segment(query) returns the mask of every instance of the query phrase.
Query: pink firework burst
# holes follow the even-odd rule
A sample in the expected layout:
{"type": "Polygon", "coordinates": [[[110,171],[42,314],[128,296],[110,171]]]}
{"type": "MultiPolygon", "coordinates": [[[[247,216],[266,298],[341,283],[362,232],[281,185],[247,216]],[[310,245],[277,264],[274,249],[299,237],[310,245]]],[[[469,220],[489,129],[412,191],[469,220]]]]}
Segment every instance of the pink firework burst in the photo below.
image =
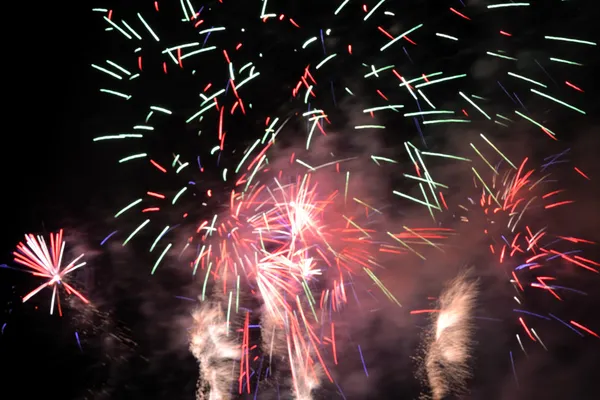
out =
{"type": "Polygon", "coordinates": [[[63,239],[63,230],[61,229],[58,233],[50,234],[50,241],[49,246],[41,235],[25,234],[25,243],[22,242],[17,245],[17,250],[13,253],[14,257],[14,261],[26,267],[26,272],[46,280],[45,282],[30,292],[23,299],[24,303],[45,288],[52,288],[52,298],[50,308],[50,313],[52,315],[56,304],[60,315],[62,316],[62,311],[60,303],[60,298],[58,289],[60,284],[68,294],[73,294],[80,298],[84,303],[89,304],[89,301],[80,293],[65,281],[65,277],[77,269],[84,266],[87,262],[78,262],[83,258],[84,254],[82,254],[68,263],[63,268],[63,258],[65,246],[65,242],[63,239]]]}

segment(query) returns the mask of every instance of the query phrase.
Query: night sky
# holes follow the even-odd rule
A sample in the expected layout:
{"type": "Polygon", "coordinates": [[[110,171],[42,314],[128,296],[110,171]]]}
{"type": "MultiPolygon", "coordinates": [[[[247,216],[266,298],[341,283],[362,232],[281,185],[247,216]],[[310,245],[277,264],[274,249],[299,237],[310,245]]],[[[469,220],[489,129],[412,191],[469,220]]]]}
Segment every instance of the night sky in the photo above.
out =
{"type": "MultiPolygon", "coordinates": [[[[185,331],[194,302],[180,298],[196,298],[198,285],[169,265],[162,270],[158,280],[148,274],[154,259],[134,252],[108,252],[99,242],[115,228],[111,219],[115,212],[134,197],[133,191],[147,186],[148,176],[134,179],[122,172],[110,147],[94,144],[91,138],[120,129],[141,117],[136,105],[117,107],[98,92],[100,77],[89,65],[110,58],[117,60],[127,53],[103,32],[100,19],[90,11],[92,6],[109,7],[115,3],[120,10],[135,11],[132,0],[92,4],[61,2],[30,4],[6,14],[4,33],[5,126],[0,144],[2,188],[0,263],[13,266],[11,252],[26,232],[47,233],[63,228],[70,232],[74,246],[88,254],[89,269],[77,275],[78,286],[92,299],[96,312],[65,300],[63,318],[48,315],[48,293],[21,304],[21,297],[33,288],[35,278],[15,271],[0,268],[0,325],[5,325],[0,340],[2,399],[60,398],[65,399],[195,399],[197,363],[187,350],[185,331]]],[[[474,376],[468,383],[472,393],[460,399],[597,399],[598,366],[600,362],[600,341],[588,335],[581,337],[555,324],[549,329],[547,353],[538,350],[524,357],[514,342],[514,335],[521,328],[513,321],[497,324],[483,323],[476,333],[474,376]],[[508,352],[518,353],[519,386],[514,383],[508,352]]],[[[576,78],[585,88],[587,118],[575,121],[563,109],[552,109],[554,122],[569,134],[564,141],[594,179],[600,181],[598,123],[600,112],[600,88],[596,74],[600,64],[597,47],[595,55],[576,78]]],[[[390,350],[374,349],[370,357],[373,363],[402,364],[372,378],[373,394],[354,396],[347,392],[347,399],[414,399],[425,389],[411,371],[419,348],[418,339],[428,320],[415,318],[407,340],[394,343],[390,350]]],[[[581,1],[567,12],[540,8],[513,21],[488,21],[502,28],[504,23],[517,27],[531,23],[530,32],[556,27],[558,31],[575,32],[596,42],[600,36],[597,18],[593,19],[594,2],[581,1]]],[[[566,187],[586,197],[582,207],[562,216],[563,220],[550,222],[554,226],[579,220],[586,238],[600,242],[600,203],[600,186],[592,181],[586,190],[571,180],[566,187]]],[[[559,310],[599,331],[600,277],[588,275],[575,285],[588,293],[584,301],[558,305],[559,310]]],[[[303,20],[307,26],[326,26],[331,13],[317,12],[319,3],[311,0],[302,6],[290,0],[286,12],[303,20]]],[[[160,89],[139,89],[139,94],[163,92],[181,108],[190,107],[188,97],[177,98],[178,90],[191,93],[184,80],[167,81],[158,71],[156,81],[160,89]]],[[[439,57],[435,68],[460,69],[460,62],[472,62],[474,48],[466,47],[461,52],[431,53],[430,57],[439,57]]],[[[259,90],[276,93],[255,106],[287,113],[297,111],[281,93],[268,85],[259,90]]],[[[336,28],[353,40],[356,52],[369,50],[372,37],[355,35],[351,27],[338,22],[336,28]]],[[[427,9],[424,1],[417,1],[410,14],[421,20],[444,24],[445,18],[427,9]]],[[[374,319],[371,326],[365,327],[365,336],[394,331],[396,322],[374,319]]],[[[288,82],[293,74],[282,65],[262,67],[273,74],[272,82],[288,82]]],[[[503,301],[486,292],[480,315],[503,301]]],[[[460,32],[477,45],[478,28],[461,25],[460,32]]],[[[240,7],[239,12],[222,18],[238,18],[245,23],[251,20],[245,13],[258,13],[240,7]]],[[[287,39],[265,29],[263,38],[279,45],[287,39]]],[[[392,147],[418,135],[412,124],[410,133],[390,141],[392,147]]],[[[257,125],[256,121],[240,121],[238,132],[251,132],[257,125]]],[[[246,133],[232,133],[232,142],[247,143],[246,133]]],[[[338,398],[332,388],[325,388],[318,398],[338,398]]],[[[168,132],[186,128],[175,123],[161,128],[168,132]]],[[[536,51],[549,55],[553,47],[545,45],[536,51]]],[[[173,137],[164,141],[183,147],[173,137]]],[[[448,7],[461,7],[459,1],[451,1],[448,7]]],[[[295,54],[281,55],[294,63],[295,54]]],[[[248,28],[262,29],[259,20],[248,28]]],[[[158,149],[166,142],[150,143],[158,149]]]]}

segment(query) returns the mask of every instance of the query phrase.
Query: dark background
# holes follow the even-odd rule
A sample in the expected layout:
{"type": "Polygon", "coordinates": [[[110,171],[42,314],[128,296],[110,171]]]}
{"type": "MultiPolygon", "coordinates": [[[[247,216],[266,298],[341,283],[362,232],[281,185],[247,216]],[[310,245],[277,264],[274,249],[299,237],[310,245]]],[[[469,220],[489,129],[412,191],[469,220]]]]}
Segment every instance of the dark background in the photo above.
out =
{"type": "MultiPolygon", "coordinates": [[[[88,66],[111,52],[111,45],[95,23],[89,6],[83,2],[57,2],[32,5],[31,9],[16,9],[5,16],[4,35],[4,128],[0,143],[2,187],[0,261],[10,263],[12,250],[24,232],[49,232],[61,227],[72,228],[79,232],[82,243],[97,243],[106,230],[102,223],[115,208],[112,194],[128,186],[126,177],[120,177],[116,169],[107,165],[105,152],[99,151],[90,139],[109,128],[114,121],[104,116],[112,109],[99,99],[96,80],[99,76],[88,66]]],[[[173,340],[168,331],[172,326],[161,327],[156,338],[144,342],[143,335],[133,333],[138,326],[147,331],[149,325],[139,321],[140,313],[128,311],[135,308],[135,300],[127,301],[119,311],[106,307],[111,316],[68,308],[63,319],[48,315],[45,301],[21,304],[19,299],[31,285],[31,277],[0,269],[1,324],[7,323],[4,335],[0,336],[0,364],[3,397],[28,399],[40,396],[64,398],[101,398],[104,382],[120,381],[118,391],[106,394],[107,398],[193,398],[196,366],[192,356],[181,355],[181,350],[170,353],[173,340]],[[83,351],[79,349],[74,332],[81,334],[83,351]],[[121,384],[129,378],[130,384],[121,384]],[[85,394],[89,387],[93,393],[85,394]]],[[[565,335],[552,354],[562,368],[551,369],[544,379],[544,370],[530,372],[534,386],[544,385],[544,398],[571,398],[552,395],[552,385],[572,387],[578,398],[593,398],[598,357],[600,341],[565,335]]],[[[581,32],[591,39],[599,37],[593,2],[578,2],[582,5],[571,15],[555,15],[551,9],[537,15],[538,25],[530,29],[542,29],[554,25],[580,26],[581,32]]],[[[167,310],[177,315],[186,315],[187,306],[165,295],[150,307],[159,314],[167,310]]],[[[112,277],[92,272],[81,277],[90,293],[101,292],[112,277]]],[[[397,387],[386,398],[415,398],[418,392],[418,384],[411,384],[406,391],[397,387]]],[[[582,76],[588,90],[597,93],[598,86],[593,63],[582,76]]],[[[577,133],[592,146],[597,144],[592,117],[588,126],[577,133]]],[[[597,325],[597,310],[593,303],[575,313],[597,325]]],[[[499,398],[536,398],[535,391],[513,392],[498,390],[499,398]]],[[[503,387],[507,379],[506,359],[487,363],[501,365],[497,387],[503,387]]],[[[185,288],[179,289],[177,275],[166,280],[177,295],[187,295],[185,288]]],[[[593,115],[599,108],[598,95],[588,97],[588,112],[593,115]]],[[[95,266],[111,264],[111,259],[104,254],[93,257],[95,266]]],[[[300,13],[306,17],[312,8],[307,5],[300,13]]],[[[417,10],[435,21],[436,15],[417,10]]]]}

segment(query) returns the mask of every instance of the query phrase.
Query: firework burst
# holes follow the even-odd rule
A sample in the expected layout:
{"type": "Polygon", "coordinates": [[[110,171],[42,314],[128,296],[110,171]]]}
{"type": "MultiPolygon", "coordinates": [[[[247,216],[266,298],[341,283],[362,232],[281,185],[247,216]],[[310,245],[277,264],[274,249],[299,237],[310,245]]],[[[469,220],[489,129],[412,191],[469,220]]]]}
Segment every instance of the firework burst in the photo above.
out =
{"type": "Polygon", "coordinates": [[[87,263],[83,262],[78,262],[84,257],[84,253],[66,264],[63,259],[65,247],[62,229],[57,234],[50,234],[50,242],[48,245],[43,237],[30,234],[25,235],[25,243],[22,242],[17,245],[17,250],[13,253],[15,262],[20,264],[27,268],[26,272],[40,278],[45,279],[45,282],[30,292],[23,299],[24,303],[45,288],[52,288],[52,297],[50,307],[50,314],[52,314],[56,305],[61,316],[62,316],[62,311],[59,292],[59,287],[63,287],[67,294],[73,294],[86,304],[90,302],[79,292],[64,280],[67,276],[79,268],[83,267],[87,263]]]}
{"type": "MultiPolygon", "coordinates": [[[[554,220],[553,214],[563,207],[572,207],[575,202],[548,170],[556,164],[563,163],[566,152],[547,158],[545,163],[538,168],[531,167],[528,159],[524,159],[520,164],[514,164],[507,159],[493,167],[491,163],[487,163],[491,170],[489,174],[479,172],[473,167],[473,181],[479,193],[477,197],[469,198],[467,204],[460,207],[467,213],[460,218],[464,222],[484,221],[481,228],[488,240],[488,251],[494,261],[492,265],[498,267],[500,273],[514,289],[515,317],[523,332],[515,336],[522,351],[526,353],[526,345],[522,339],[523,335],[532,342],[546,348],[535,325],[543,326],[546,321],[556,321],[578,332],[585,332],[594,336],[599,335],[577,321],[567,321],[542,309],[533,298],[539,297],[536,293],[544,294],[553,299],[560,301],[577,294],[586,294],[576,289],[562,285],[559,278],[568,270],[577,270],[589,274],[597,274],[600,264],[584,256],[583,249],[596,243],[566,234],[554,233],[549,223],[554,220]]],[[[575,167],[573,174],[582,178],[582,172],[575,167]]]]}
{"type": "MultiPolygon", "coordinates": [[[[338,5],[314,5],[329,14],[331,28],[311,26],[314,21],[287,12],[282,2],[256,2],[260,25],[226,19],[230,12],[239,14],[239,4],[224,2],[203,8],[188,0],[180,5],[154,3],[134,14],[96,8],[110,34],[124,38],[131,52],[117,61],[91,65],[111,81],[100,92],[119,101],[130,101],[146,111],[129,132],[96,137],[97,142],[114,141],[122,153],[117,160],[127,169],[146,164],[152,184],[165,190],[146,190],[116,214],[126,244],[136,237],[157,255],[152,274],[167,257],[190,265],[193,274],[201,276],[201,300],[209,302],[216,292],[226,308],[225,325],[236,315],[242,319],[239,391],[250,391],[250,313],[238,304],[244,292],[260,299],[263,325],[273,329],[271,344],[262,348],[288,360],[297,398],[306,398],[324,375],[331,380],[329,365],[336,364],[336,327],[331,311],[341,311],[358,290],[374,287],[395,304],[399,300],[378,276],[384,256],[407,255],[425,259],[419,246],[437,247],[451,230],[438,229],[437,215],[447,208],[443,193],[449,186],[433,178],[426,161],[465,161],[459,157],[418,149],[415,142],[430,146],[429,135],[444,127],[481,123],[506,128],[520,120],[554,138],[553,125],[519,105],[531,98],[552,102],[584,114],[577,100],[567,102],[549,93],[550,72],[564,65],[580,65],[559,52],[544,62],[521,60],[517,45],[538,48],[542,40],[588,47],[597,44],[586,40],[537,34],[507,21],[500,33],[487,19],[514,21],[503,16],[536,11],[546,3],[473,4],[441,9],[435,24],[423,20],[414,4],[381,1],[373,5],[343,1],[338,5]],[[387,166],[411,183],[410,188],[390,188],[398,203],[353,190],[353,184],[383,175],[387,166]],[[385,207],[405,201],[425,208],[432,218],[432,229],[385,225],[392,219],[385,207]],[[418,140],[404,142],[406,153],[390,155],[378,144],[408,128],[418,140]],[[362,158],[357,162],[337,158],[350,147],[359,147],[362,158]],[[457,66],[464,49],[474,49],[481,59],[457,66]],[[343,143],[324,147],[323,140],[344,129],[343,143]],[[283,158],[280,143],[291,140],[297,149],[283,158]],[[488,34],[471,35],[461,27],[477,25],[488,34]],[[134,227],[123,229],[129,217],[138,219],[134,227]],[[516,70],[516,60],[527,66],[526,71],[516,70]],[[163,94],[164,88],[174,89],[173,98],[163,94]],[[290,159],[289,165],[278,168],[284,158],[290,159]],[[301,152],[295,141],[304,141],[301,152]],[[182,18],[171,18],[176,11],[182,18]],[[405,161],[414,167],[403,168],[405,161]]],[[[565,80],[571,94],[584,90],[565,80]]],[[[387,179],[379,179],[380,186],[388,187],[387,179]]]]}

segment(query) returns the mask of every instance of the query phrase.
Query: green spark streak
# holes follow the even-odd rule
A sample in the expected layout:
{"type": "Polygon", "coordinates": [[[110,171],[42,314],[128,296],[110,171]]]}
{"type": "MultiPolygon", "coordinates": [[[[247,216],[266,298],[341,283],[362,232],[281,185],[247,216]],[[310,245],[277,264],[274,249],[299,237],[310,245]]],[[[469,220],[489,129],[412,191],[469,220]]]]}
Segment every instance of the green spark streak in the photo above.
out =
{"type": "Polygon", "coordinates": [[[307,89],[304,98],[304,103],[307,104],[308,102],[308,98],[313,88],[313,85],[310,85],[307,89]]]}
{"type": "Polygon", "coordinates": [[[229,63],[229,69],[230,79],[233,81],[235,81],[235,77],[233,64],[231,63],[229,63]]]}
{"type": "Polygon", "coordinates": [[[140,13],[137,13],[137,15],[139,19],[148,31],[153,37],[158,43],[160,40],[158,37],[147,23],[141,15],[140,13]]]}
{"type": "Polygon", "coordinates": [[[172,246],[172,242],[171,244],[170,242],[161,254],[155,263],[152,270],[151,271],[151,275],[153,275],[158,267],[160,263],[166,254],[172,246]]]}
{"type": "Polygon", "coordinates": [[[404,177],[415,180],[425,183],[431,184],[432,186],[437,187],[447,188],[449,187],[440,183],[419,177],[407,174],[403,174],[404,177]]]}
{"type": "Polygon", "coordinates": [[[426,258],[419,253],[414,249],[411,247],[406,243],[397,237],[395,236],[390,232],[386,232],[387,234],[395,240],[403,245],[404,247],[412,252],[420,258],[424,260],[426,260],[426,258]]]}
{"type": "MultiPolygon", "coordinates": [[[[387,70],[392,69],[396,66],[392,65],[388,65],[390,66],[386,66],[368,73],[365,76],[364,74],[364,78],[367,78],[371,76],[379,77],[378,73],[387,70]]],[[[374,66],[371,67],[374,68],[374,66]]]]}
{"type": "Polygon", "coordinates": [[[408,81],[404,80],[403,81],[399,86],[400,87],[406,86],[416,82],[423,81],[432,77],[441,75],[444,73],[442,72],[436,72],[434,73],[433,73],[415,78],[408,81]]]}
{"type": "Polygon", "coordinates": [[[496,114],[496,116],[500,118],[510,122],[515,122],[509,118],[504,116],[500,114],[496,114]]]}
{"type": "Polygon", "coordinates": [[[251,75],[240,82],[237,86],[238,91],[243,85],[244,85],[248,82],[257,77],[260,75],[260,72],[258,72],[256,73],[251,75]]]}
{"type": "Polygon", "coordinates": [[[238,313],[239,307],[239,302],[240,284],[240,277],[238,274],[236,282],[236,313],[238,313]]]}
{"type": "Polygon", "coordinates": [[[179,174],[181,171],[183,169],[188,166],[189,166],[189,162],[186,162],[182,164],[177,168],[176,173],[177,174],[179,174]]]}
{"type": "Polygon", "coordinates": [[[428,202],[423,201],[413,197],[397,191],[393,191],[393,194],[405,198],[414,202],[425,206],[429,208],[430,207],[435,209],[439,211],[442,211],[437,206],[428,202]]]}
{"type": "Polygon", "coordinates": [[[375,156],[373,155],[370,157],[374,160],[373,161],[377,163],[378,160],[383,161],[390,163],[396,163],[398,162],[394,160],[389,158],[379,156],[375,156]]]}
{"type": "Polygon", "coordinates": [[[547,86],[541,83],[529,78],[510,72],[508,72],[508,75],[518,78],[523,80],[540,86],[544,88],[547,88],[547,86]]]}
{"type": "Polygon", "coordinates": [[[172,115],[172,111],[169,110],[164,108],[155,106],[151,106],[150,109],[154,111],[161,112],[170,115],[172,115]]]}
{"type": "Polygon", "coordinates": [[[363,233],[366,237],[371,237],[367,232],[363,230],[360,226],[347,217],[343,215],[342,216],[346,221],[352,225],[357,229],[363,233]]]}
{"type": "Polygon", "coordinates": [[[493,9],[511,7],[517,7],[530,6],[530,3],[501,3],[503,4],[498,4],[488,5],[487,8],[489,9],[493,9]]]}
{"type": "Polygon", "coordinates": [[[123,243],[122,246],[124,246],[138,233],[150,222],[150,219],[148,219],[145,221],[137,227],[123,243]]]}
{"type": "Polygon", "coordinates": [[[435,110],[436,108],[431,102],[420,89],[417,89],[417,91],[421,96],[427,103],[431,108],[435,110]]]}
{"type": "Polygon", "coordinates": [[[199,32],[199,34],[205,34],[214,32],[219,31],[223,31],[227,29],[224,27],[214,27],[212,28],[206,29],[199,32]]]}
{"type": "Polygon", "coordinates": [[[486,190],[494,200],[499,207],[503,207],[502,206],[497,199],[491,190],[484,181],[476,170],[476,169],[472,167],[472,170],[475,174],[478,179],[482,184],[485,188],[486,190]]]}
{"type": "Polygon", "coordinates": [[[229,293],[228,307],[227,310],[226,324],[227,324],[226,336],[229,336],[230,326],[230,320],[232,301],[232,297],[233,293],[231,290],[229,293]]]}
{"type": "Polygon", "coordinates": [[[150,249],[150,252],[152,252],[162,237],[166,234],[170,227],[168,226],[166,226],[161,233],[157,236],[150,249]]]}
{"type": "Polygon", "coordinates": [[[131,72],[130,72],[124,68],[119,65],[115,63],[110,60],[106,60],[107,64],[108,64],[119,70],[129,76],[131,76],[131,72]]]}
{"type": "Polygon", "coordinates": [[[209,262],[207,269],[207,270],[204,281],[203,286],[201,297],[201,301],[205,301],[207,283],[210,276],[210,272],[212,267],[212,262],[209,262]]]}
{"type": "MultiPolygon", "coordinates": [[[[432,185],[433,181],[431,175],[430,175],[425,163],[420,155],[420,151],[413,145],[409,142],[408,143],[414,150],[415,154],[419,160],[420,163],[424,171],[424,174],[427,179],[432,195],[437,205],[441,209],[439,202],[437,201],[437,197],[436,195],[434,186],[432,185]]],[[[431,214],[433,218],[434,217],[432,212],[431,214]]],[[[425,193],[424,196],[426,197],[425,193]]]]}
{"type": "Polygon", "coordinates": [[[336,10],[334,13],[334,15],[337,15],[347,4],[350,0],[345,0],[336,10]]]}
{"type": "Polygon", "coordinates": [[[436,36],[449,39],[451,40],[458,41],[459,39],[453,36],[452,36],[445,34],[440,33],[436,33],[436,36]]]}
{"type": "Polygon", "coordinates": [[[372,16],[372,14],[386,1],[384,0],[380,0],[380,2],[374,6],[368,14],[364,17],[364,21],[365,21],[372,16]]]}
{"type": "Polygon", "coordinates": [[[257,139],[253,145],[251,147],[246,153],[239,164],[238,165],[235,171],[236,175],[238,173],[242,166],[253,151],[258,144],[260,144],[260,139],[257,139]]]}
{"type": "Polygon", "coordinates": [[[303,113],[302,116],[304,117],[312,115],[319,113],[324,113],[324,111],[320,109],[314,109],[303,113]]]}
{"type": "Polygon", "coordinates": [[[239,69],[239,70],[240,75],[243,71],[249,67],[251,67],[253,63],[252,62],[248,62],[248,63],[244,65],[239,69]]]}
{"type": "MultiPolygon", "coordinates": [[[[269,127],[265,130],[265,134],[261,140],[261,144],[265,143],[268,137],[269,133],[273,132],[273,128],[277,123],[279,120],[279,118],[275,118],[269,127]]],[[[274,142],[276,137],[286,124],[289,122],[290,118],[287,118],[282,124],[272,135],[270,142],[274,142]]]]}
{"type": "Polygon", "coordinates": [[[221,89],[209,97],[205,97],[202,93],[201,95],[204,99],[204,100],[201,104],[201,106],[203,106],[218,96],[224,93],[225,93],[225,89],[221,89]]]}
{"type": "Polygon", "coordinates": [[[93,64],[91,64],[92,68],[93,68],[104,73],[117,79],[122,80],[123,78],[119,75],[115,73],[97,65],[93,64]]]}
{"type": "Polygon", "coordinates": [[[458,119],[444,119],[446,120],[441,120],[425,121],[421,122],[425,125],[430,124],[451,123],[468,123],[472,122],[470,120],[458,119]]]}
{"type": "MultiPolygon", "coordinates": [[[[309,287],[304,278],[302,278],[302,285],[307,296],[309,300],[308,302],[311,309],[314,317],[317,322],[319,321],[316,312],[314,308],[314,304],[316,304],[316,302],[313,297],[309,287]]],[[[297,301],[300,302],[298,295],[297,297],[297,301]]]]}
{"type": "Polygon", "coordinates": [[[100,89],[100,92],[109,94],[129,100],[132,96],[119,92],[113,90],[105,89],[100,89]]]}
{"type": "Polygon", "coordinates": [[[173,206],[179,198],[187,189],[187,187],[184,187],[175,195],[172,201],[173,206]]]}
{"type": "Polygon", "coordinates": [[[126,157],[120,160],[119,159],[119,163],[123,163],[128,161],[140,158],[143,158],[147,156],[147,154],[145,153],[139,153],[141,154],[137,154],[126,157]]]}
{"type": "Polygon", "coordinates": [[[119,216],[125,212],[143,201],[144,200],[140,198],[140,199],[134,201],[119,211],[114,217],[115,218],[119,217],[119,216]]]}
{"type": "Polygon", "coordinates": [[[126,38],[131,40],[132,38],[132,36],[130,35],[120,27],[111,20],[105,16],[102,18],[110,24],[110,25],[116,29],[126,37],[126,38]]]}
{"type": "Polygon", "coordinates": [[[448,76],[450,77],[441,78],[415,85],[415,88],[420,89],[418,88],[424,87],[435,84],[452,80],[457,79],[463,78],[467,76],[467,74],[457,74],[459,75],[448,76]]]}
{"type": "MultiPolygon", "coordinates": [[[[431,216],[435,223],[435,217],[432,208],[434,208],[439,211],[441,211],[441,209],[438,203],[438,208],[435,208],[429,201],[426,193],[421,183],[419,183],[419,187],[423,196],[423,197],[428,205],[428,212],[429,210],[431,216]]],[[[437,198],[434,192],[434,199],[437,203],[437,198]]],[[[432,190],[433,192],[433,186],[429,185],[432,190]]]]}
{"type": "Polygon", "coordinates": [[[196,15],[195,14],[194,6],[192,5],[190,0],[186,0],[186,3],[189,9],[191,17],[192,16],[196,15]]]}
{"type": "Polygon", "coordinates": [[[403,228],[414,235],[418,237],[431,246],[443,252],[444,252],[439,246],[432,242],[415,231],[414,231],[406,226],[403,226],[403,228]]]}
{"type": "Polygon", "coordinates": [[[473,160],[470,160],[470,159],[452,155],[442,153],[426,152],[421,152],[422,155],[436,157],[447,158],[462,161],[470,162],[473,160]]]}
{"type": "Polygon", "coordinates": [[[427,115],[438,114],[454,114],[454,111],[435,110],[433,111],[429,111],[413,112],[404,114],[404,117],[410,117],[427,115]]]}
{"type": "Polygon", "coordinates": [[[205,245],[203,245],[198,254],[199,254],[195,261],[192,275],[195,276],[200,262],[201,260],[201,255],[204,253],[205,245]]]}
{"type": "Polygon", "coordinates": [[[495,175],[499,175],[498,171],[494,168],[482,154],[471,142],[470,145],[479,156],[494,173],[495,175]]]}
{"type": "Polygon", "coordinates": [[[551,135],[556,136],[556,134],[541,124],[537,122],[531,118],[523,114],[516,110],[515,109],[515,114],[516,114],[527,120],[537,126],[551,134],[551,135]]]}
{"type": "Polygon", "coordinates": [[[376,111],[384,110],[389,109],[393,109],[391,110],[397,111],[398,108],[402,108],[405,106],[401,105],[389,105],[385,106],[382,106],[370,108],[363,110],[363,113],[368,113],[376,111]]]}
{"type": "MultiPolygon", "coordinates": [[[[325,118],[322,116],[318,116],[320,117],[315,118],[310,130],[309,134],[307,137],[306,146],[306,150],[309,150],[310,148],[310,143],[316,127],[318,124],[320,118],[325,118]]],[[[308,119],[310,120],[314,119],[312,118],[308,119]]]]}
{"type": "Polygon", "coordinates": [[[589,41],[582,40],[569,38],[552,36],[545,36],[544,38],[549,40],[562,41],[573,43],[589,45],[593,46],[597,46],[597,43],[589,41]]]}
{"type": "Polygon", "coordinates": [[[188,15],[187,8],[185,6],[184,0],[180,0],[181,9],[182,9],[184,16],[184,21],[189,21],[190,19],[190,17],[188,15]]]}
{"type": "Polygon", "coordinates": [[[586,112],[578,108],[567,103],[557,99],[551,96],[538,91],[534,89],[530,89],[531,91],[532,92],[546,98],[566,107],[570,109],[580,113],[584,115],[586,114],[586,112]]]}
{"type": "Polygon", "coordinates": [[[487,51],[486,54],[496,57],[509,60],[517,61],[517,59],[513,57],[507,56],[500,54],[487,51]]]}
{"type": "Polygon", "coordinates": [[[381,125],[358,125],[360,126],[355,126],[356,131],[357,130],[364,129],[385,129],[385,126],[381,125]]]}
{"type": "Polygon", "coordinates": [[[120,134],[116,135],[109,135],[105,136],[97,137],[93,139],[94,142],[98,141],[109,140],[119,139],[134,138],[143,138],[143,134],[120,134]]]}
{"type": "Polygon", "coordinates": [[[412,28],[395,38],[391,41],[382,47],[381,46],[380,51],[383,51],[399,40],[403,38],[414,31],[424,26],[422,25],[424,24],[420,24],[412,28]]]}
{"type": "Polygon", "coordinates": [[[173,47],[168,48],[162,51],[161,54],[166,54],[172,51],[174,51],[186,48],[200,46],[200,43],[198,42],[191,42],[193,43],[189,43],[180,45],[173,47]]]}
{"type": "Polygon", "coordinates": [[[480,135],[488,144],[489,145],[512,167],[515,169],[517,169],[517,168],[500,150],[489,140],[481,133],[480,134],[480,135]]]}
{"type": "Polygon", "coordinates": [[[142,40],[141,36],[128,24],[127,23],[126,21],[122,20],[121,21],[126,28],[137,38],[135,39],[142,40]]]}
{"type": "Polygon", "coordinates": [[[213,102],[199,111],[195,114],[186,120],[186,123],[190,123],[191,122],[205,112],[212,108],[216,106],[216,104],[217,103],[213,102]]]}
{"type": "Polygon", "coordinates": [[[154,129],[154,127],[145,125],[137,125],[132,128],[136,130],[140,130],[153,131],[154,129]]]}
{"type": "Polygon", "coordinates": [[[401,304],[376,276],[372,271],[365,267],[363,267],[364,270],[380,289],[387,297],[401,307],[401,304]]]}
{"type": "Polygon", "coordinates": [[[551,57],[550,60],[550,61],[567,64],[569,65],[582,66],[583,66],[583,64],[572,61],[567,60],[563,59],[555,58],[551,57]]]}
{"type": "Polygon", "coordinates": [[[302,45],[302,49],[304,49],[313,42],[315,42],[317,39],[317,37],[313,37],[309,39],[302,45]]]}
{"type": "Polygon", "coordinates": [[[382,212],[375,208],[360,200],[356,198],[353,198],[354,201],[368,208],[373,211],[377,212],[378,214],[382,214],[382,212]]]}
{"type": "Polygon", "coordinates": [[[345,204],[347,201],[348,190],[349,184],[350,173],[348,170],[346,173],[345,188],[344,194],[344,198],[345,204]]]}
{"type": "Polygon", "coordinates": [[[181,56],[180,59],[183,60],[189,57],[202,53],[214,50],[216,49],[216,46],[210,46],[205,48],[197,50],[191,52],[181,56]]]}
{"type": "MultiPolygon", "coordinates": [[[[266,155],[263,155],[259,160],[252,172],[245,187],[244,191],[247,191],[251,184],[256,174],[262,166],[262,164],[266,159],[266,155]]],[[[212,236],[212,231],[211,234],[212,236]]]]}

